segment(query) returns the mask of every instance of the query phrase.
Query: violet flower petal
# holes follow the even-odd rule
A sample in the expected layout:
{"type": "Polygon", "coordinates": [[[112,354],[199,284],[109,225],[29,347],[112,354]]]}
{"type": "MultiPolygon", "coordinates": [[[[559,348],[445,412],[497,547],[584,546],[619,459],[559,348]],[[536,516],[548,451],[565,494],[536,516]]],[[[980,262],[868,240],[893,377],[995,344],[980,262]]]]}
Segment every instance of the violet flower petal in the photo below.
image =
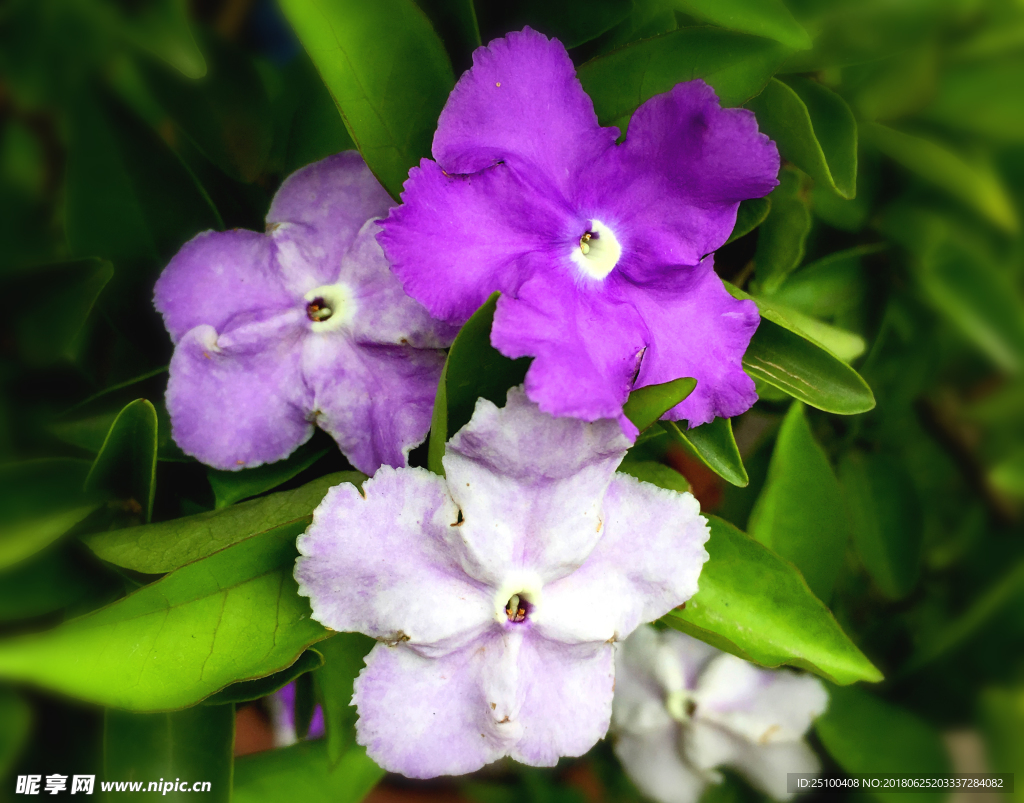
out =
{"type": "Polygon", "coordinates": [[[230,470],[253,467],[284,458],[312,436],[314,428],[303,412],[311,401],[301,378],[301,331],[296,314],[285,314],[268,320],[242,326],[219,337],[213,326],[198,326],[188,331],[178,344],[172,357],[165,401],[172,423],[172,437],[184,452],[217,469],[230,470]]]}
{"type": "Polygon", "coordinates": [[[356,631],[393,644],[404,643],[436,653],[450,651],[494,621],[490,595],[459,570],[456,527],[458,511],[445,490],[445,480],[421,468],[401,471],[384,466],[362,486],[362,496],[356,487],[346,482],[332,488],[315,512],[312,526],[296,541],[301,557],[294,571],[301,595],[310,597],[314,619],[337,631],[356,631]],[[358,548],[353,542],[353,533],[360,533],[358,548]]]}

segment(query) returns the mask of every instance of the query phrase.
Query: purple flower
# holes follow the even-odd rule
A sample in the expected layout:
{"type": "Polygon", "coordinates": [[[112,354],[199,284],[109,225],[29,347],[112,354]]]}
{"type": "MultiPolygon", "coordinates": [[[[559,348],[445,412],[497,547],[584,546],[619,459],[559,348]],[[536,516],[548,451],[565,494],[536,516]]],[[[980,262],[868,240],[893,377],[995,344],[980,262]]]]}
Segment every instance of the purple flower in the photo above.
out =
{"type": "Polygon", "coordinates": [[[723,780],[715,767],[729,767],[740,773],[756,788],[777,799],[792,797],[787,791],[787,773],[818,773],[821,763],[803,738],[813,719],[825,711],[829,698],[819,679],[785,670],[765,670],[678,632],[641,627],[626,640],[616,659],[617,680],[611,725],[616,735],[615,750],[626,771],[644,794],[661,803],[696,803],[707,786],[723,780]]]}
{"type": "Polygon", "coordinates": [[[608,730],[614,677],[614,645],[642,623],[659,617],[695,594],[709,532],[695,499],[614,472],[630,444],[615,422],[551,418],[527,400],[521,389],[512,389],[504,409],[479,399],[472,421],[450,440],[444,462],[447,480],[422,469],[382,469],[359,490],[347,484],[334,487],[314,514],[312,527],[298,541],[300,556],[295,573],[301,594],[309,596],[314,618],[334,630],[362,632],[379,639],[356,682],[353,700],[358,709],[357,739],[383,768],[413,777],[467,773],[506,755],[531,765],[553,766],[561,755],[582,755],[608,730]]]}
{"type": "Polygon", "coordinates": [[[410,172],[401,207],[392,210],[378,238],[407,292],[440,318],[460,324],[494,291],[502,291],[490,337],[495,348],[510,357],[534,356],[526,381],[527,395],[549,414],[592,420],[616,417],[628,435],[636,432],[621,411],[630,389],[690,376],[699,380],[694,393],[666,415],[695,425],[745,412],[756,400],[753,381],[742,371],[741,358],[760,319],[754,303],[732,299],[715,273],[710,254],[730,236],[740,200],[766,195],[777,183],[779,159],[775,145],[759,132],[751,111],[721,108],[713,90],[700,80],[683,83],[641,105],[633,115],[625,142],[616,146],[617,128],[601,128],[563,45],[527,28],[475,51],[473,68],[461,77],[441,115],[433,143],[435,161],[425,160],[410,172]]]}
{"type": "MultiPolygon", "coordinates": [[[[274,736],[274,743],[276,747],[288,746],[297,742],[295,705],[296,701],[296,682],[293,681],[272,694],[268,699],[274,736]]],[[[326,734],[324,715],[322,706],[317,704],[314,709],[306,737],[311,740],[320,738],[326,734]]]]}
{"type": "Polygon", "coordinates": [[[424,308],[404,294],[375,239],[378,222],[393,203],[356,152],[345,152],[303,168],[284,181],[270,208],[266,234],[243,230],[202,233],[184,245],[164,271],[155,287],[155,303],[175,344],[166,396],[173,438],[185,452],[218,469],[236,470],[282,459],[311,437],[315,424],[330,433],[353,466],[370,474],[382,464],[405,465],[408,452],[426,436],[444,355],[440,349],[450,343],[455,330],[431,318],[424,308]]]}

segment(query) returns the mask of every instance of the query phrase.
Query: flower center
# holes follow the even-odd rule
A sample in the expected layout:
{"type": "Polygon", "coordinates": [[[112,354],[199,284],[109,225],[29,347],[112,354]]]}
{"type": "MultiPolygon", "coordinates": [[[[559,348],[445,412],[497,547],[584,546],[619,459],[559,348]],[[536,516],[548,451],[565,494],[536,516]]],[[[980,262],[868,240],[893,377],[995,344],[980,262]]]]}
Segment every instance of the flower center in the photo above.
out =
{"type": "Polygon", "coordinates": [[[585,274],[596,279],[603,279],[615,268],[622,254],[622,248],[613,231],[598,220],[591,220],[588,229],[580,236],[578,247],[574,247],[571,253],[571,259],[585,274]]]}
{"type": "Polygon", "coordinates": [[[520,594],[513,594],[509,599],[505,606],[505,613],[508,620],[515,623],[522,622],[526,619],[530,609],[532,607],[526,598],[520,594]]]}
{"type": "Polygon", "coordinates": [[[686,690],[677,690],[671,692],[667,695],[665,705],[668,712],[671,717],[678,722],[685,723],[691,719],[696,711],[697,705],[691,693],[686,690]]]}
{"type": "Polygon", "coordinates": [[[306,302],[306,316],[311,322],[311,330],[320,332],[334,330],[351,321],[355,311],[355,304],[351,290],[347,285],[339,283],[331,285],[324,285],[313,289],[303,297],[306,302]]]}

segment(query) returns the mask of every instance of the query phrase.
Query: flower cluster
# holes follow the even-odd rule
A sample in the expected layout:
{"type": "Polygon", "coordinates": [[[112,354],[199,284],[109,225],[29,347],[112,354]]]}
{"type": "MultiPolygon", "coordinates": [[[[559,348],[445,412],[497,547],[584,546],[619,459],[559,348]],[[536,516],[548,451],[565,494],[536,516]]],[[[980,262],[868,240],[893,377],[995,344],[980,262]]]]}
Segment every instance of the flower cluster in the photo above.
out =
{"type": "MultiPolygon", "coordinates": [[[[166,399],[175,439],[186,452],[220,469],[241,469],[285,458],[319,426],[332,435],[351,464],[372,476],[360,490],[346,483],[330,490],[298,544],[297,581],[317,620],[334,630],[362,632],[379,639],[355,684],[358,740],[382,767],[414,777],[469,772],[506,755],[537,766],[584,753],[608,731],[617,672],[621,676],[614,717],[623,723],[619,751],[628,767],[637,761],[628,711],[637,685],[630,655],[658,636],[641,629],[616,658],[622,640],[696,594],[709,531],[695,499],[615,472],[638,431],[622,412],[630,390],[683,377],[696,378],[696,390],[666,415],[694,426],[747,410],[757,397],[740,361],[759,320],[754,304],[732,298],[714,271],[711,253],[728,239],[741,200],[766,195],[776,184],[779,156],[748,110],[721,108],[712,89],[699,80],[681,84],[638,108],[620,145],[618,129],[601,127],[563,46],[527,28],[478,50],[440,117],[431,159],[412,170],[396,208],[356,153],[344,153],[305,168],[285,181],[270,207],[267,232],[204,232],[183,247],[156,284],[155,301],[175,344],[166,399]],[[533,358],[524,387],[511,389],[503,409],[481,399],[470,422],[447,443],[443,477],[407,465],[410,449],[425,438],[446,348],[460,325],[495,291],[501,291],[490,340],[505,356],[533,358]]],[[[723,685],[753,683],[724,657],[702,669],[709,685],[687,686],[682,668],[658,723],[673,728],[693,700],[704,718],[744,736],[765,724],[757,716],[714,714],[723,685]]],[[[721,739],[710,755],[687,755],[703,784],[710,767],[731,759],[721,739]]]]}

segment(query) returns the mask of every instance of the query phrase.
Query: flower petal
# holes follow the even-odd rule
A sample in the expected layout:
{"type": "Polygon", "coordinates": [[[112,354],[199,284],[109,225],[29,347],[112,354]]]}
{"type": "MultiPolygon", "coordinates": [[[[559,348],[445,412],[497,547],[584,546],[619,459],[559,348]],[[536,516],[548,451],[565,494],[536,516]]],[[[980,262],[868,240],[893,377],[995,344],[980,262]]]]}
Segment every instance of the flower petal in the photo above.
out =
{"type": "Polygon", "coordinates": [[[629,438],[636,438],[636,428],[621,412],[628,395],[647,339],[646,326],[633,306],[586,284],[580,286],[558,275],[545,274],[525,283],[515,297],[503,296],[498,301],[491,337],[493,345],[502,353],[513,358],[534,356],[525,384],[527,395],[545,412],[555,416],[570,416],[589,421],[605,418],[616,419],[629,438]]]}
{"type": "Polygon", "coordinates": [[[337,281],[352,287],[355,309],[349,328],[352,339],[358,344],[380,344],[410,346],[414,348],[447,348],[457,333],[457,328],[432,318],[424,307],[405,293],[400,282],[392,271],[376,238],[379,231],[379,221],[372,219],[364,223],[342,261],[337,281]]]}
{"type": "Polygon", "coordinates": [[[373,175],[357,151],[346,151],[306,166],[285,179],[274,198],[267,216],[268,230],[278,246],[280,263],[286,282],[299,296],[318,286],[335,282],[343,258],[367,220],[384,216],[394,203],[373,175]]]}
{"type": "Polygon", "coordinates": [[[471,553],[472,563],[466,570],[500,587],[510,572],[525,570],[537,573],[543,582],[565,575],[585,560],[597,539],[601,500],[617,466],[630,444],[613,421],[589,423],[567,418],[552,418],[527,399],[521,387],[509,390],[506,406],[500,409],[486,399],[479,399],[471,421],[450,439],[443,462],[452,497],[465,517],[459,530],[471,553]]]}
{"type": "Polygon", "coordinates": [[[680,757],[677,747],[677,729],[674,725],[636,734],[632,733],[620,735],[614,745],[614,750],[627,774],[644,794],[659,803],[696,803],[708,784],[705,776],[698,772],[680,757]]]}
{"type": "Polygon", "coordinates": [[[449,175],[435,163],[424,159],[419,167],[411,170],[402,195],[403,203],[382,222],[378,240],[406,292],[426,307],[434,317],[461,325],[494,291],[513,292],[545,261],[531,259],[531,254],[556,247],[569,213],[550,193],[526,187],[515,170],[507,165],[498,165],[471,175],[449,175]]]}
{"type": "Polygon", "coordinates": [[[601,538],[585,562],[575,572],[545,587],[543,601],[533,616],[534,625],[550,639],[581,642],[625,639],[638,625],[655,620],[696,594],[698,577],[708,554],[703,547],[710,535],[706,520],[699,513],[699,504],[690,494],[682,494],[645,483],[625,474],[615,474],[603,501],[601,538]]]}
{"type": "Polygon", "coordinates": [[[693,427],[710,421],[715,417],[732,417],[748,410],[757,399],[753,380],[742,370],[742,359],[760,319],[756,305],[752,301],[735,299],[730,295],[713,269],[712,257],[708,257],[697,266],[686,270],[691,272],[688,284],[665,290],[651,287],[631,290],[630,298],[648,327],[648,341],[635,386],[640,387],[667,382],[682,377],[697,378],[696,388],[684,401],[666,413],[665,418],[674,420],[685,419],[693,427]]]}
{"type": "Polygon", "coordinates": [[[515,760],[534,766],[555,766],[560,756],[580,756],[589,750],[607,731],[610,722],[614,683],[614,651],[612,645],[603,643],[571,645],[550,641],[534,632],[524,638],[518,657],[519,684],[522,703],[516,718],[522,729],[522,737],[508,752],[515,760]]]}
{"type": "Polygon", "coordinates": [[[385,466],[363,485],[362,493],[348,482],[332,488],[315,512],[312,525],[296,542],[300,553],[295,572],[300,594],[309,597],[314,619],[335,630],[360,632],[391,643],[403,643],[432,654],[450,652],[481,632],[483,626],[493,623],[489,594],[460,570],[458,554],[461,548],[454,524],[458,515],[441,478],[423,469],[395,469],[385,466]]]}
{"type": "Polygon", "coordinates": [[[304,417],[310,399],[300,374],[302,331],[297,313],[287,313],[271,319],[246,324],[219,336],[213,326],[198,326],[190,330],[178,344],[172,357],[165,401],[171,418],[173,439],[188,454],[215,468],[230,470],[252,467],[284,458],[312,436],[314,426],[304,417]]]}
{"type": "Polygon", "coordinates": [[[616,142],[618,129],[600,127],[590,97],[583,91],[572,63],[562,43],[528,28],[494,40],[473,53],[473,67],[461,76],[440,116],[433,144],[433,156],[447,173],[474,173],[502,161],[528,174],[540,173],[567,198],[572,196],[576,176],[616,142]]]}
{"type": "Polygon", "coordinates": [[[520,729],[510,722],[497,721],[489,704],[488,679],[502,663],[505,645],[500,635],[473,642],[460,650],[442,657],[428,658],[405,646],[389,647],[377,644],[366,658],[366,667],[355,680],[353,700],[360,714],[356,726],[357,742],[365,746],[370,757],[385,769],[414,778],[428,778],[446,774],[461,774],[471,772],[505,755],[512,741],[520,735],[520,729]]]}
{"type": "Polygon", "coordinates": [[[444,361],[444,353],[438,350],[418,349],[405,346],[365,346],[352,344],[345,332],[313,333],[307,338],[302,355],[302,370],[306,384],[314,391],[311,406],[319,426],[332,435],[351,464],[364,473],[373,474],[380,465],[405,466],[411,449],[423,442],[429,430],[434,400],[444,361]]]}
{"type": "Polygon", "coordinates": [[[276,265],[274,248],[266,235],[238,229],[224,232],[207,231],[198,235],[184,245],[165,268],[155,285],[154,304],[162,315],[173,342],[177,343],[194,327],[204,324],[222,332],[231,319],[241,313],[275,313],[294,306],[294,298],[286,289],[276,265]]]}
{"type": "Polygon", "coordinates": [[[622,268],[633,280],[644,283],[657,282],[667,269],[673,272],[680,265],[696,265],[704,256],[724,244],[734,227],[739,201],[766,195],[778,184],[779,157],[775,144],[758,131],[754,113],[743,109],[722,109],[712,88],[700,80],[678,84],[668,92],[654,96],[639,107],[631,118],[626,140],[582,176],[581,202],[584,207],[599,204],[612,210],[604,220],[631,233],[632,257],[623,261],[622,268]]]}
{"type": "Polygon", "coordinates": [[[757,667],[732,655],[724,654],[714,659],[701,675],[695,694],[699,715],[703,719],[718,724],[756,744],[768,744],[801,739],[815,718],[827,709],[828,697],[822,682],[811,675],[800,675],[788,670],[768,670],[757,667]]]}

